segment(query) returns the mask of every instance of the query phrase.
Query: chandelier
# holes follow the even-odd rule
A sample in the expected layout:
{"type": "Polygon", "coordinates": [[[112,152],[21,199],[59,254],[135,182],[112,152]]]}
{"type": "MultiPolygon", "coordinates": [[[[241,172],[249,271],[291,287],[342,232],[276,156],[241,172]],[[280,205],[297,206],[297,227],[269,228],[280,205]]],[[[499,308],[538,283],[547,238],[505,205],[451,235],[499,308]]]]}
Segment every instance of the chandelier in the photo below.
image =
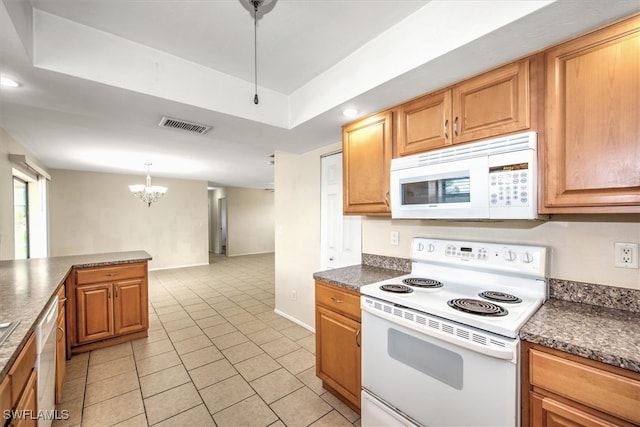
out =
{"type": "Polygon", "coordinates": [[[254,104],[258,105],[259,101],[257,90],[258,82],[257,47],[257,29],[258,11],[261,6],[264,6],[263,14],[268,12],[274,7],[277,0],[249,0],[250,5],[253,6],[254,26],[254,79],[255,87],[254,104]]]}
{"type": "Polygon", "coordinates": [[[151,183],[150,171],[150,167],[152,163],[145,163],[147,169],[146,184],[129,185],[129,190],[143,202],[150,206],[154,202],[158,201],[167,191],[167,187],[159,186],[152,186],[151,183]]]}

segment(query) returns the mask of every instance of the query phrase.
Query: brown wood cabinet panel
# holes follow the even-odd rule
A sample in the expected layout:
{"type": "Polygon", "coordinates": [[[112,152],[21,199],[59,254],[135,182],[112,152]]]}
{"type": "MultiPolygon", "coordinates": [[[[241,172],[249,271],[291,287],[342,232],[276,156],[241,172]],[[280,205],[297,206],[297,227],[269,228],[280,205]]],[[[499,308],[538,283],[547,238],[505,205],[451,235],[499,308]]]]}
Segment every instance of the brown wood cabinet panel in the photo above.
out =
{"type": "Polygon", "coordinates": [[[552,398],[533,393],[531,397],[531,405],[532,423],[534,426],[549,427],[577,427],[581,426],[588,427],[621,427],[621,424],[603,419],[596,415],[585,412],[573,406],[558,401],[552,398]]]}
{"type": "Polygon", "coordinates": [[[392,125],[393,115],[391,111],[386,111],[343,127],[343,165],[344,189],[343,193],[344,201],[343,208],[345,214],[357,214],[390,215],[389,200],[389,180],[390,164],[392,156],[392,140],[393,134],[392,125]]]}
{"type": "Polygon", "coordinates": [[[106,284],[84,285],[80,287],[76,288],[76,300],[77,308],[76,313],[77,343],[81,344],[92,341],[108,338],[114,335],[113,309],[112,296],[112,284],[108,283],[106,284]]]}
{"type": "Polygon", "coordinates": [[[115,297],[114,301],[115,331],[116,335],[147,329],[148,325],[148,311],[146,287],[141,279],[118,282],[114,284],[115,297]]]}
{"type": "Polygon", "coordinates": [[[67,355],[79,353],[118,344],[147,336],[148,324],[148,283],[147,262],[128,264],[122,264],[100,267],[74,270],[66,280],[67,294],[67,355]],[[78,280],[83,283],[91,284],[79,284],[78,280]],[[92,283],[97,280],[102,282],[92,283]]]}
{"type": "Polygon", "coordinates": [[[9,376],[5,376],[0,384],[0,410],[0,414],[6,414],[6,410],[7,411],[11,410],[12,406],[11,389],[11,381],[9,376]]]}
{"type": "Polygon", "coordinates": [[[86,268],[76,270],[76,284],[79,285],[106,282],[118,281],[127,279],[144,277],[146,274],[146,263],[134,263],[132,264],[123,264],[110,267],[86,268]]]}
{"type": "Polygon", "coordinates": [[[319,305],[316,309],[316,343],[317,363],[316,370],[317,376],[358,409],[360,408],[361,375],[360,365],[361,357],[359,343],[360,323],[319,305]]]}
{"type": "Polygon", "coordinates": [[[326,285],[320,282],[316,282],[316,304],[321,304],[332,310],[353,318],[355,320],[360,321],[361,317],[360,304],[360,297],[358,293],[330,285],[326,285]]]}
{"type": "Polygon", "coordinates": [[[10,424],[11,427],[37,427],[37,396],[37,372],[34,368],[30,373],[25,387],[20,398],[15,407],[16,413],[21,415],[20,417],[14,418],[10,424]]]}
{"type": "Polygon", "coordinates": [[[37,352],[35,334],[32,333],[27,342],[17,357],[10,369],[8,375],[11,382],[11,387],[12,405],[15,406],[30,376],[36,362],[37,352]]]}
{"type": "Polygon", "coordinates": [[[640,382],[573,361],[533,349],[529,353],[531,374],[530,380],[532,385],[552,392],[606,413],[640,424],[640,382]],[[607,398],[603,398],[606,394],[607,398]]]}
{"type": "Polygon", "coordinates": [[[547,137],[545,146],[544,203],[546,212],[572,212],[593,213],[616,212],[640,212],[640,16],[630,19],[570,41],[551,49],[546,53],[547,73],[546,111],[547,137]]]}
{"type": "Polygon", "coordinates": [[[611,426],[628,427],[640,425],[640,374],[631,371],[535,344],[522,342],[522,427],[557,426],[611,426]]]}
{"type": "Polygon", "coordinates": [[[397,112],[397,154],[401,156],[419,153],[439,148],[452,144],[451,131],[452,106],[450,90],[444,90],[415,99],[399,106],[397,112]]]}
{"type": "Polygon", "coordinates": [[[529,93],[530,77],[529,72],[530,60],[526,59],[515,63],[507,65],[457,84],[452,89],[453,117],[453,143],[459,143],[466,142],[503,134],[529,129],[530,125],[530,102],[529,93]]]}

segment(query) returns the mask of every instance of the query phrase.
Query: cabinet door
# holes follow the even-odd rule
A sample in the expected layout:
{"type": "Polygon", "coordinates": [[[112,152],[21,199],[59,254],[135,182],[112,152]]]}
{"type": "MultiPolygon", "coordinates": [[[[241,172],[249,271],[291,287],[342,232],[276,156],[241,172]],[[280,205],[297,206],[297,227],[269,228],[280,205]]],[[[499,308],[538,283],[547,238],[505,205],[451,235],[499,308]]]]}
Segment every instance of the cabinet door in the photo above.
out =
{"type": "Polygon", "coordinates": [[[387,111],[348,125],[343,126],[343,144],[344,206],[344,214],[370,214],[387,215],[391,212],[388,204],[390,163],[392,156],[392,111],[387,111]]]}
{"type": "Polygon", "coordinates": [[[115,297],[114,304],[115,328],[114,333],[117,335],[142,330],[147,328],[148,311],[147,305],[146,286],[143,286],[143,279],[132,280],[119,282],[114,284],[115,297]]]}
{"type": "Polygon", "coordinates": [[[316,306],[316,370],[317,376],[358,408],[360,408],[361,374],[361,357],[359,340],[360,336],[360,323],[320,306],[316,306]]]}
{"type": "Polygon", "coordinates": [[[451,134],[451,90],[445,90],[416,99],[400,106],[397,115],[397,154],[401,156],[423,152],[434,149],[441,148],[452,143],[451,134]]]}
{"type": "Polygon", "coordinates": [[[453,87],[452,91],[453,113],[453,143],[460,143],[514,132],[529,129],[530,125],[529,58],[497,69],[465,81],[453,87]]]}
{"type": "Polygon", "coordinates": [[[640,16],[561,45],[548,51],[546,57],[547,64],[546,131],[544,190],[546,207],[582,207],[571,211],[588,213],[609,212],[640,212],[640,16]]]}
{"type": "Polygon", "coordinates": [[[536,393],[531,393],[531,426],[536,427],[610,427],[630,426],[631,425],[620,420],[610,421],[592,414],[586,412],[569,404],[560,402],[550,397],[540,395],[536,393]]]}
{"type": "Polygon", "coordinates": [[[76,288],[76,306],[77,340],[79,344],[101,339],[108,338],[114,335],[113,309],[112,296],[112,284],[103,284],[87,285],[76,288]]]}
{"type": "Polygon", "coordinates": [[[16,413],[21,415],[10,423],[10,427],[37,427],[37,414],[38,416],[37,407],[37,374],[36,369],[32,370],[26,386],[15,408],[16,413]]]}
{"type": "Polygon", "coordinates": [[[56,353],[55,376],[55,402],[59,404],[62,400],[62,392],[64,380],[66,372],[66,335],[65,312],[64,305],[58,315],[56,334],[56,353]]]}

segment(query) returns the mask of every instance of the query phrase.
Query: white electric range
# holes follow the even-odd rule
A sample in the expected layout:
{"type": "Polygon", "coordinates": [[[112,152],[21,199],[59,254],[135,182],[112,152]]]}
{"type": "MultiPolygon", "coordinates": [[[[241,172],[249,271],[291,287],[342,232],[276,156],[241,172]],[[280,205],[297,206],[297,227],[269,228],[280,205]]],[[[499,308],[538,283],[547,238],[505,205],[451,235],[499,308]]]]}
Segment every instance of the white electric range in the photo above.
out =
{"type": "Polygon", "coordinates": [[[362,425],[370,425],[493,426],[519,426],[519,330],[547,299],[546,268],[548,251],[543,247],[485,242],[456,241],[424,238],[414,238],[411,249],[412,269],[410,274],[361,287],[362,329],[362,425]]]}

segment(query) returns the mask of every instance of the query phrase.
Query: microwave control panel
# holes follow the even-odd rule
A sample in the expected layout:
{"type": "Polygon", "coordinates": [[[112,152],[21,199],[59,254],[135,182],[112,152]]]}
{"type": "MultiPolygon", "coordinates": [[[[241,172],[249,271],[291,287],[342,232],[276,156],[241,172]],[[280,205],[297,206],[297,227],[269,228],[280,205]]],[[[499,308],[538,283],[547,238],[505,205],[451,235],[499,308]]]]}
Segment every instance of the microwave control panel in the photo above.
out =
{"type": "Polygon", "coordinates": [[[489,172],[489,194],[491,207],[528,207],[531,201],[530,180],[531,182],[529,163],[525,162],[523,163],[511,164],[507,165],[490,167],[489,172]]]}

